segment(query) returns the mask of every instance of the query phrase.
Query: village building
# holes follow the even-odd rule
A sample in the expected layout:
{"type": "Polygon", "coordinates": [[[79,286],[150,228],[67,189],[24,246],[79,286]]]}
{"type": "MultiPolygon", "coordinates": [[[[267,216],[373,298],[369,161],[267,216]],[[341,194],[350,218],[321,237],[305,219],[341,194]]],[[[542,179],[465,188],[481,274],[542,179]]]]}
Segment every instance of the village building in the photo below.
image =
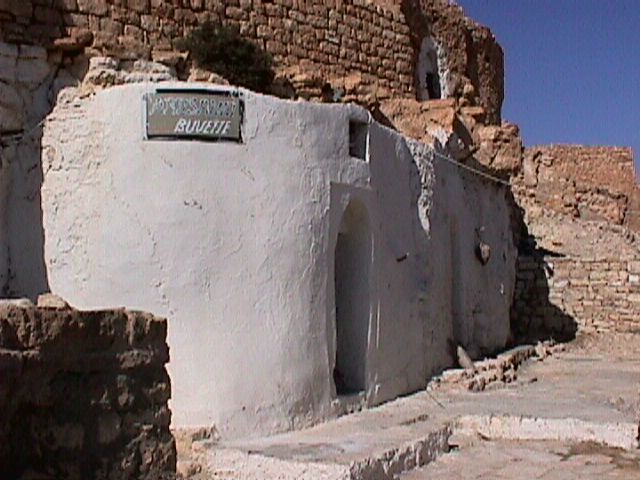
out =
{"type": "MultiPolygon", "coordinates": [[[[639,192],[630,148],[559,146],[524,148],[517,126],[501,119],[504,90],[503,51],[490,31],[464,16],[461,8],[446,0],[251,1],[89,0],[48,1],[0,1],[0,291],[8,309],[0,326],[0,362],[12,382],[28,384],[14,402],[10,387],[0,384],[0,404],[8,412],[31,411],[34,400],[52,419],[32,443],[34,459],[53,436],[62,438],[73,452],[121,452],[138,459],[143,438],[160,457],[158,469],[175,468],[175,445],[168,428],[202,427],[226,440],[298,429],[422,390],[429,380],[468,355],[474,361],[526,340],[574,338],[577,332],[634,332],[640,317],[639,192]],[[180,42],[208,23],[227,26],[273,62],[268,82],[251,90],[199,66],[180,42]],[[81,427],[56,415],[49,396],[62,391],[78,394],[87,405],[81,427]],[[83,313],[48,295],[37,308],[28,303],[52,291],[83,313]],[[81,345],[63,352],[66,332],[81,345]],[[34,382],[39,367],[44,383],[34,382]]],[[[6,421],[1,440],[24,426],[6,421]]],[[[0,449],[0,459],[12,458],[19,447],[0,449]]],[[[34,426],[47,423],[40,417],[26,417],[34,426]]],[[[116,472],[124,464],[110,455],[116,472]]]]}
{"type": "Polygon", "coordinates": [[[418,143],[378,124],[362,107],[281,100],[240,89],[187,83],[144,84],[109,88],[88,99],[59,101],[44,127],[42,197],[45,262],[49,287],[78,308],[99,308],[118,304],[170,318],[168,333],[174,426],[215,426],[223,436],[267,433],[308,424],[366,405],[370,406],[423,388],[429,377],[452,362],[451,346],[461,344],[475,356],[496,351],[507,344],[516,252],[511,227],[507,187],[452,165],[446,151],[418,143]],[[226,134],[208,133],[199,118],[236,122],[226,134]],[[229,108],[209,114],[201,108],[209,102],[229,103],[229,108]],[[489,248],[486,259],[477,254],[481,244],[489,248]]]}

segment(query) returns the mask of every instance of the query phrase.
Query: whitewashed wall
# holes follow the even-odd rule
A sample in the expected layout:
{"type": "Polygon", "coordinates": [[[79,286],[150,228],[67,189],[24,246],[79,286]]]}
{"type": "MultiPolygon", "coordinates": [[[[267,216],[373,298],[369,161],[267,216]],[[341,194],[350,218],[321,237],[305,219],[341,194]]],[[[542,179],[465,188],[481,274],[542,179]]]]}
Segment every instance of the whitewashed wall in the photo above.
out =
{"type": "Polygon", "coordinates": [[[108,89],[81,101],[67,90],[46,122],[43,141],[43,206],[46,269],[51,290],[81,308],[121,305],[169,317],[173,421],[176,426],[214,426],[226,437],[273,432],[309,424],[337,414],[333,376],[336,352],[334,252],[345,210],[355,202],[366,209],[371,235],[367,285],[369,303],[366,339],[366,404],[371,405],[423,387],[429,375],[452,362],[446,345],[456,331],[468,348],[479,351],[505,345],[513,278],[514,256],[504,192],[473,177],[462,178],[455,167],[441,167],[423,146],[408,143],[402,136],[371,122],[368,162],[348,155],[348,119],[369,122],[369,114],[358,107],[285,101],[246,92],[243,144],[143,140],[142,96],[156,87],[150,83],[108,89]],[[467,236],[482,226],[484,238],[496,253],[486,267],[474,258],[475,240],[467,236]],[[455,217],[459,226],[458,251],[451,251],[450,224],[455,217]]]}

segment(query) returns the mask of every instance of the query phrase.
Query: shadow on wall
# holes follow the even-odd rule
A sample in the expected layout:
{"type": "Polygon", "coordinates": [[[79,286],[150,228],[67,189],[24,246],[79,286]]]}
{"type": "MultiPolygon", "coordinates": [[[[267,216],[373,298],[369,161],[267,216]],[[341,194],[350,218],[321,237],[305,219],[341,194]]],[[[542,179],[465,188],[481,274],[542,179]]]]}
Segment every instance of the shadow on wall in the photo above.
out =
{"type": "Polygon", "coordinates": [[[563,256],[562,255],[540,247],[533,236],[529,232],[523,217],[523,210],[516,202],[511,193],[511,200],[513,204],[513,225],[518,253],[516,265],[516,284],[511,311],[511,323],[512,339],[514,344],[528,344],[551,339],[562,342],[566,342],[575,339],[577,332],[577,321],[551,301],[549,284],[554,281],[554,275],[553,266],[546,259],[563,256]]]}
{"type": "Polygon", "coordinates": [[[8,265],[7,280],[0,293],[4,297],[29,297],[34,299],[41,293],[49,291],[49,287],[44,258],[44,240],[43,217],[41,202],[41,188],[43,181],[41,154],[42,127],[38,125],[26,125],[22,131],[10,137],[1,138],[3,152],[9,160],[11,176],[6,214],[6,223],[8,230],[8,265]]]}

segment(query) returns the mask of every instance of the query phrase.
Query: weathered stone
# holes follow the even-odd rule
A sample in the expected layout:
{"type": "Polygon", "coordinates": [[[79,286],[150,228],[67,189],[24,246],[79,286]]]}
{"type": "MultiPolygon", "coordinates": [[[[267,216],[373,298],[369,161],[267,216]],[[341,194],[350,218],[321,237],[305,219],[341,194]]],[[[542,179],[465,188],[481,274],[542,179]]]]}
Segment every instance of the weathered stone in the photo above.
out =
{"type": "Polygon", "coordinates": [[[98,442],[101,444],[109,444],[118,438],[121,432],[121,420],[118,414],[112,413],[102,414],[98,419],[98,442]]]}
{"type": "Polygon", "coordinates": [[[70,37],[66,37],[54,40],[54,45],[64,51],[75,51],[80,50],[92,44],[94,38],[93,34],[89,29],[79,28],[78,29],[74,29],[70,37]]]}
{"type": "Polygon", "coordinates": [[[0,81],[0,105],[7,113],[0,116],[0,125],[4,125],[4,127],[0,127],[3,130],[16,130],[23,123],[24,119],[25,106],[18,90],[14,85],[0,81]],[[13,128],[8,128],[8,125],[13,125],[13,128]]]}
{"type": "Polygon", "coordinates": [[[0,57],[8,57],[12,59],[16,59],[18,55],[18,46],[13,44],[6,43],[0,42],[0,57]]]}
{"type": "Polygon", "coordinates": [[[37,301],[37,306],[40,308],[65,309],[71,308],[69,304],[63,299],[59,296],[52,293],[46,293],[38,296],[37,301]]]}
{"type": "Polygon", "coordinates": [[[9,56],[0,56],[0,81],[14,83],[16,79],[16,72],[17,58],[9,56]]]}
{"type": "Polygon", "coordinates": [[[34,306],[30,299],[24,298],[19,298],[17,299],[0,299],[0,309],[5,309],[9,308],[14,307],[25,309],[31,308],[34,306]]]}
{"type": "Polygon", "coordinates": [[[77,0],[78,6],[78,10],[83,13],[86,13],[100,16],[108,14],[108,4],[106,0],[77,0]]]}
{"type": "Polygon", "coordinates": [[[10,13],[16,17],[21,17],[30,18],[32,14],[32,2],[23,0],[3,0],[2,4],[0,4],[0,11],[4,11],[10,13]]]}
{"type": "Polygon", "coordinates": [[[169,66],[174,67],[174,68],[181,63],[185,62],[188,56],[187,52],[179,52],[160,50],[152,50],[152,61],[169,66]]]}
{"type": "Polygon", "coordinates": [[[30,89],[33,89],[40,85],[52,71],[51,66],[45,61],[41,59],[31,58],[19,58],[17,64],[17,73],[16,78],[17,82],[25,86],[30,89]]]}
{"type": "Polygon", "coordinates": [[[137,478],[145,480],[172,478],[175,474],[175,444],[169,429],[170,413],[166,405],[168,395],[154,395],[152,399],[135,402],[136,395],[145,400],[148,392],[159,389],[169,379],[164,367],[168,356],[158,357],[146,364],[143,371],[122,371],[116,357],[130,350],[127,332],[131,324],[147,325],[138,341],[156,349],[166,348],[166,329],[154,327],[163,321],[144,313],[121,310],[88,312],[65,309],[35,307],[28,300],[1,300],[0,306],[0,450],[3,476],[19,478],[26,468],[49,472],[49,477],[73,480],[92,478],[107,470],[113,478],[137,478]],[[11,385],[11,396],[3,395],[7,380],[11,385]],[[19,449],[21,455],[10,455],[19,449]],[[129,400],[121,401],[124,393],[129,400]]]}
{"type": "Polygon", "coordinates": [[[127,0],[127,6],[133,10],[140,13],[148,13],[150,8],[150,4],[149,0],[127,0]]]}
{"type": "Polygon", "coordinates": [[[475,367],[473,362],[468,354],[462,346],[458,345],[456,351],[457,355],[458,363],[463,369],[475,371],[475,367]]]}
{"type": "Polygon", "coordinates": [[[77,0],[55,0],[55,5],[59,7],[63,12],[74,12],[78,10],[78,5],[77,0]]]}
{"type": "Polygon", "coordinates": [[[486,243],[482,241],[480,241],[477,246],[476,253],[477,257],[483,265],[487,264],[490,258],[491,254],[491,250],[490,246],[486,243]]]}

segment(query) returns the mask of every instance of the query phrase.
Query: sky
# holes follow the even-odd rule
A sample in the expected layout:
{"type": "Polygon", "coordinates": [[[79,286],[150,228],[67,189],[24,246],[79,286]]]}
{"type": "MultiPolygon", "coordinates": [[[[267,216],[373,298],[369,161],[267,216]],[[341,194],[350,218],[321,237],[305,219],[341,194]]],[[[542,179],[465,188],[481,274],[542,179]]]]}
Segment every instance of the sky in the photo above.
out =
{"type": "Polygon", "coordinates": [[[640,165],[640,0],[457,0],[469,17],[490,28],[505,51],[505,99],[502,112],[504,119],[518,124],[526,145],[559,143],[572,144],[630,146],[634,149],[637,178],[640,165]]]}

